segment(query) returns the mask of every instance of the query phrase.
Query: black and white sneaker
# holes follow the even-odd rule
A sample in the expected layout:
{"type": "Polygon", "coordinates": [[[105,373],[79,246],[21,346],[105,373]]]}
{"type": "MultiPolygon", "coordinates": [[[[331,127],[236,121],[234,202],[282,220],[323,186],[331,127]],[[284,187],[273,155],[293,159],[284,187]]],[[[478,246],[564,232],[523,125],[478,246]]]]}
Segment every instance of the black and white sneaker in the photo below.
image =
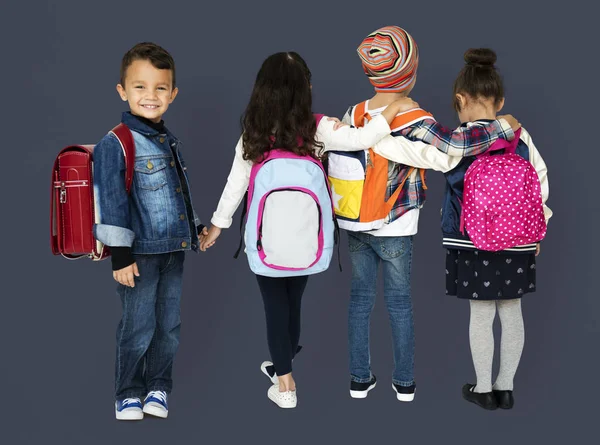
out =
{"type": "MultiPolygon", "coordinates": [[[[261,364],[260,368],[263,373],[271,380],[272,384],[277,385],[279,385],[279,382],[273,363],[269,361],[265,361],[261,364]]],[[[302,346],[298,345],[296,352],[296,356],[302,349],[302,346]]],[[[293,363],[293,358],[292,361],[293,363]]]]}
{"type": "Polygon", "coordinates": [[[352,398],[362,399],[367,397],[369,391],[376,387],[376,377],[373,375],[370,381],[365,383],[358,383],[360,382],[351,381],[350,390],[350,394],[352,398]]]}
{"type": "Polygon", "coordinates": [[[416,385],[414,384],[410,386],[403,386],[395,384],[391,384],[397,396],[397,400],[405,402],[410,402],[414,400],[416,385]]]}
{"type": "Polygon", "coordinates": [[[279,381],[272,362],[268,361],[264,361],[261,365],[260,368],[263,373],[267,376],[274,385],[279,385],[279,381]]]}

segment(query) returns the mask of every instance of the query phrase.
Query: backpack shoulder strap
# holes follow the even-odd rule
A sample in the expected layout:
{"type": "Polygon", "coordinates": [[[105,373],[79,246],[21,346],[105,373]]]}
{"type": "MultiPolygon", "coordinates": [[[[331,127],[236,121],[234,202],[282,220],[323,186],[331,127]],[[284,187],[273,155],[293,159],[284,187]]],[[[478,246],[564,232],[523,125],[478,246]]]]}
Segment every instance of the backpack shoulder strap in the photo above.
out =
{"type": "Polygon", "coordinates": [[[110,131],[115,135],[121,146],[123,151],[125,161],[126,169],[125,184],[127,193],[130,193],[133,178],[135,154],[135,143],[130,129],[124,124],[120,123],[110,131]]]}
{"type": "Polygon", "coordinates": [[[316,126],[318,127],[320,123],[320,122],[324,116],[324,114],[314,114],[314,115],[316,122],[316,126]]]}
{"type": "Polygon", "coordinates": [[[505,150],[505,153],[515,153],[520,140],[521,128],[514,132],[515,135],[513,140],[509,141],[501,138],[496,139],[492,144],[487,151],[476,156],[478,158],[489,156],[492,152],[501,150],[505,150]]]}
{"type": "Polygon", "coordinates": [[[364,126],[365,119],[370,121],[370,115],[366,111],[366,101],[357,104],[354,108],[353,113],[353,125],[358,128],[364,126]]]}
{"type": "Polygon", "coordinates": [[[238,248],[234,255],[234,259],[237,259],[242,249],[244,240],[244,226],[248,210],[248,191],[246,191],[243,200],[243,208],[240,221],[240,240],[238,248]]]}

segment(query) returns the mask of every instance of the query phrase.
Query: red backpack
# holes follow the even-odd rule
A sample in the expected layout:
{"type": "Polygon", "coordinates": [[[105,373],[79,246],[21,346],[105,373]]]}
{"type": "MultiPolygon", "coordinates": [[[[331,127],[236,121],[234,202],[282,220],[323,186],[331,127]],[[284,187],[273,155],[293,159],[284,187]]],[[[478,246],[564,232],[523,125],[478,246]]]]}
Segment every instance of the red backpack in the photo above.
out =
{"type": "MultiPolygon", "coordinates": [[[[93,234],[93,225],[98,222],[95,205],[93,179],[93,145],[71,145],[61,150],[54,163],[51,182],[50,235],[51,248],[54,255],[61,255],[68,259],[75,259],[87,257],[95,261],[103,260],[110,255],[109,249],[96,239],[93,234]]],[[[128,194],[131,188],[133,175],[135,154],[135,146],[132,134],[128,127],[121,123],[111,130],[119,141],[123,150],[126,168],[125,183],[128,194]]]]}

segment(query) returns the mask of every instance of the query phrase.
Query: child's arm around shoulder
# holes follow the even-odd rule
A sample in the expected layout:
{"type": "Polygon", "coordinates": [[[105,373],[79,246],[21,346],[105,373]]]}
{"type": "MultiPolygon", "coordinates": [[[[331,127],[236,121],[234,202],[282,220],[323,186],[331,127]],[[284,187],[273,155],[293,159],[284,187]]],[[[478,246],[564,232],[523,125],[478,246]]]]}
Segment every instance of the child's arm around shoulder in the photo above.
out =
{"type": "Polygon", "coordinates": [[[520,137],[521,141],[527,145],[529,149],[529,160],[535,169],[537,173],[540,182],[543,206],[544,214],[547,224],[553,213],[552,211],[546,204],[549,197],[549,189],[548,172],[547,167],[540,153],[535,146],[529,133],[522,126],[520,137]]]}
{"type": "Polygon", "coordinates": [[[325,117],[321,120],[317,128],[316,139],[325,145],[324,151],[355,151],[366,150],[372,147],[383,138],[391,133],[390,124],[399,113],[419,105],[409,98],[404,98],[391,104],[379,115],[369,121],[364,127],[356,128],[351,126],[349,112],[346,113],[342,122],[347,125],[340,126],[333,121],[325,117]]]}
{"type": "Polygon", "coordinates": [[[514,132],[520,125],[512,116],[506,115],[484,125],[474,125],[467,128],[453,130],[445,127],[432,118],[422,120],[406,128],[397,130],[392,129],[392,134],[405,136],[413,140],[419,140],[434,146],[442,152],[451,156],[465,157],[478,155],[486,151],[494,141],[500,138],[508,140],[514,139],[514,132]]]}
{"type": "Polygon", "coordinates": [[[393,162],[422,169],[432,169],[444,173],[448,172],[457,166],[460,162],[461,158],[447,155],[433,146],[420,141],[413,141],[404,137],[388,135],[378,142],[372,147],[374,152],[393,162]]]}

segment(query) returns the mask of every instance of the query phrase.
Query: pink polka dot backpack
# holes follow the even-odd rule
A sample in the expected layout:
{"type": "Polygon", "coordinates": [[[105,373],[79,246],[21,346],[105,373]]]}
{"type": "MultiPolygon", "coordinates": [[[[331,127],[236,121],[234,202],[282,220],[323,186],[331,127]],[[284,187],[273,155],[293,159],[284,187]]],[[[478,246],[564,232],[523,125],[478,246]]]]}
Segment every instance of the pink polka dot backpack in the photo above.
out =
{"type": "Polygon", "coordinates": [[[471,240],[478,249],[486,251],[499,251],[509,248],[539,242],[545,237],[547,229],[543,209],[540,183],[536,170],[528,160],[516,154],[521,131],[519,128],[513,141],[498,139],[487,152],[478,156],[465,173],[460,229],[463,234],[465,229],[471,240]],[[505,153],[491,156],[491,152],[503,149],[505,153]]]}

